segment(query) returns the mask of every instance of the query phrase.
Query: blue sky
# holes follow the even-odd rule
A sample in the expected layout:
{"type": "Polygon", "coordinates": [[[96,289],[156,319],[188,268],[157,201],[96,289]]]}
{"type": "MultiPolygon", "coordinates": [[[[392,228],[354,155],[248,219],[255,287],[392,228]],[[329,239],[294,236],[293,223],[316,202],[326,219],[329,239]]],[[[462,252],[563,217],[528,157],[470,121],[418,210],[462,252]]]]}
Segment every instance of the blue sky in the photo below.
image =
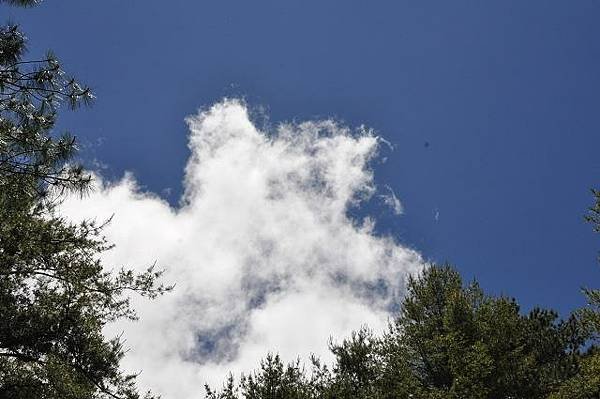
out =
{"type": "Polygon", "coordinates": [[[87,162],[95,159],[107,165],[104,175],[115,178],[132,170],[140,184],[176,204],[182,191],[183,169],[188,156],[185,117],[228,96],[245,98],[251,107],[264,107],[272,123],[333,117],[352,127],[364,124],[395,145],[393,151],[382,147],[380,160],[373,162],[377,184],[390,186],[402,202],[405,213],[398,218],[375,201],[362,210],[378,217],[378,230],[421,252],[427,259],[452,262],[467,278],[476,277],[485,289],[514,296],[527,308],[538,305],[556,308],[564,313],[584,303],[578,288],[584,285],[599,286],[600,272],[596,259],[600,244],[582,218],[592,199],[588,189],[600,186],[600,111],[600,4],[594,1],[396,2],[330,1],[104,1],[46,0],[40,7],[23,11],[2,6],[3,17],[19,23],[30,39],[30,55],[39,55],[52,48],[70,72],[92,86],[98,98],[93,108],[63,115],[60,124],[79,136],[87,162]]]}

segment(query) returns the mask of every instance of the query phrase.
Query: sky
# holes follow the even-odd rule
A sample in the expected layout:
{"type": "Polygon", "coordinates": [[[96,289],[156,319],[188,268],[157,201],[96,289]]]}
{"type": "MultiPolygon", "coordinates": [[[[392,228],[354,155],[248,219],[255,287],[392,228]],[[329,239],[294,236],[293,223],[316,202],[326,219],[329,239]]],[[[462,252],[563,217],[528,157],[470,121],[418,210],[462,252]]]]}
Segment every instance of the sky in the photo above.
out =
{"type": "MultiPolygon", "coordinates": [[[[94,212],[115,217],[107,236],[118,245],[107,261],[127,261],[136,266],[154,260],[168,268],[167,277],[183,280],[181,291],[157,306],[140,303],[142,320],[137,327],[124,327],[135,337],[171,322],[170,310],[185,309],[175,320],[185,333],[152,338],[175,343],[177,354],[171,372],[207,375],[207,370],[245,369],[261,352],[276,346],[289,355],[322,351],[329,333],[339,337],[364,322],[381,327],[395,297],[402,294],[401,279],[427,262],[451,262],[468,279],[476,278],[487,292],[516,297],[525,310],[537,306],[556,308],[564,315],[584,303],[579,287],[599,285],[598,239],[582,219],[592,200],[589,189],[600,186],[600,112],[600,4],[594,1],[392,2],[332,1],[104,1],[46,0],[38,8],[22,10],[1,6],[3,19],[18,22],[30,40],[30,56],[38,56],[52,48],[70,72],[92,87],[98,99],[92,108],[62,113],[59,127],[78,135],[83,161],[98,174],[98,190],[83,203],[69,202],[65,210],[75,218],[94,212]],[[290,339],[289,308],[321,321],[305,343],[290,339]],[[236,323],[215,316],[228,311],[236,323]]],[[[139,355],[157,343],[149,339],[127,360],[131,368],[160,361],[139,355]]],[[[164,385],[165,392],[189,395],[196,388],[164,385]]],[[[146,370],[150,386],[160,373],[146,370]]]]}

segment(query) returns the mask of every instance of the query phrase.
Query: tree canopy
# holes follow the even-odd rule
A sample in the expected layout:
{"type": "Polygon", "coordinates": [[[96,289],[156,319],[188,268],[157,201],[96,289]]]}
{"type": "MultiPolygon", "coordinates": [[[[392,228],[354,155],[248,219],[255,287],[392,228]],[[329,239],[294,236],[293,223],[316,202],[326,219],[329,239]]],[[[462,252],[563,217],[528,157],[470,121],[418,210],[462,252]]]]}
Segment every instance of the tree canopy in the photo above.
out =
{"type": "MultiPolygon", "coordinates": [[[[591,340],[592,345],[584,356],[581,361],[579,373],[565,382],[559,391],[550,398],[555,399],[581,399],[596,398],[600,397],[600,349],[598,346],[600,343],[600,290],[586,288],[583,290],[587,300],[587,306],[576,313],[579,319],[591,340]]],[[[589,212],[585,217],[586,221],[592,224],[594,232],[600,233],[600,191],[596,190],[591,190],[594,197],[594,205],[589,208],[589,212]]]]}
{"type": "MultiPolygon", "coordinates": [[[[103,224],[87,221],[77,224],[70,223],[58,214],[56,207],[66,193],[83,193],[89,188],[91,179],[75,161],[77,149],[75,138],[68,134],[56,135],[55,124],[61,104],[66,104],[73,109],[83,104],[89,104],[93,98],[90,90],[65,73],[58,59],[50,53],[42,59],[26,59],[26,40],[17,25],[0,26],[0,398],[139,398],[134,376],[123,373],[118,366],[124,350],[120,337],[106,338],[101,331],[106,324],[119,318],[135,318],[135,312],[130,306],[128,292],[133,291],[149,297],[154,297],[170,289],[157,283],[160,272],[151,267],[141,275],[124,268],[112,270],[101,263],[99,255],[112,247],[102,236],[103,224]]],[[[12,5],[31,6],[37,1],[2,1],[12,5]]]]}
{"type": "Polygon", "coordinates": [[[236,383],[232,375],[219,392],[206,387],[210,399],[325,398],[417,399],[482,398],[597,398],[598,366],[593,345],[586,348],[585,343],[590,336],[575,315],[561,321],[555,311],[537,308],[523,314],[514,298],[487,295],[476,282],[464,284],[458,272],[451,267],[433,265],[409,280],[406,294],[399,312],[390,323],[388,331],[378,337],[365,327],[339,343],[330,344],[336,361],[330,367],[313,358],[307,371],[297,361],[286,366],[277,355],[268,355],[258,370],[236,383]],[[579,396],[568,396],[575,386],[583,393],[579,396]]]}

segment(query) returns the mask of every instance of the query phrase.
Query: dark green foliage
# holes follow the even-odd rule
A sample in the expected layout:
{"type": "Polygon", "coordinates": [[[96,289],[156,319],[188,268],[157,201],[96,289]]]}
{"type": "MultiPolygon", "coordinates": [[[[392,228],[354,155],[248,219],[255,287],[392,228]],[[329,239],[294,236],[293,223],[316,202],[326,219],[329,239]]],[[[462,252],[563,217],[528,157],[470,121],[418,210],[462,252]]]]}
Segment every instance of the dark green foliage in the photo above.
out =
{"type": "MultiPolygon", "coordinates": [[[[228,382],[227,396],[212,398],[297,398],[423,398],[546,398],[564,382],[578,373],[579,350],[586,339],[575,317],[561,322],[554,311],[536,309],[523,315],[513,299],[487,296],[475,282],[464,287],[461,276],[452,268],[432,266],[425,269],[422,275],[410,279],[400,313],[391,324],[388,332],[380,337],[374,336],[367,328],[363,328],[341,343],[330,345],[336,360],[330,370],[314,360],[311,376],[300,372],[298,364],[290,365],[295,372],[289,374],[292,382],[303,389],[287,396],[248,395],[242,378],[240,396],[232,377],[228,382]]],[[[262,363],[260,374],[263,378],[254,378],[251,392],[268,392],[285,373],[280,360],[275,358],[277,367],[273,367],[273,357],[262,363]],[[264,377],[271,374],[278,375],[279,379],[264,377]]]]}
{"type": "MultiPolygon", "coordinates": [[[[53,130],[58,110],[63,103],[72,108],[88,103],[93,98],[90,91],[65,74],[56,58],[50,55],[40,60],[22,60],[25,53],[25,38],[16,26],[0,26],[0,397],[17,399],[42,398],[138,398],[134,376],[123,374],[118,367],[124,352],[120,338],[108,339],[102,335],[102,329],[107,323],[119,318],[136,318],[126,292],[134,291],[152,298],[170,289],[155,283],[160,273],[151,268],[141,275],[125,269],[109,273],[100,262],[99,255],[110,247],[101,235],[102,227],[90,222],[73,225],[57,215],[56,206],[64,192],[83,192],[89,187],[90,177],[72,160],[76,152],[75,140],[68,135],[55,136],[53,130]]],[[[11,4],[34,5],[34,1],[4,1],[11,4]]]]}
{"type": "MultiPolygon", "coordinates": [[[[596,340],[600,339],[600,289],[589,289],[585,288],[584,293],[588,302],[588,307],[581,311],[580,315],[591,333],[596,340]]],[[[596,190],[591,190],[595,201],[593,206],[589,208],[589,211],[585,218],[588,222],[592,224],[594,232],[600,233],[600,191],[596,190]]]]}
{"type": "MultiPolygon", "coordinates": [[[[302,387],[299,391],[279,390],[275,397],[268,394],[281,385],[285,369],[278,357],[267,357],[252,385],[252,393],[262,391],[262,395],[249,395],[243,378],[237,385],[231,375],[221,394],[209,391],[211,399],[256,398],[389,399],[537,399],[600,399],[600,289],[584,289],[589,306],[576,312],[566,320],[559,320],[555,311],[536,308],[524,315],[514,298],[487,296],[476,282],[466,285],[457,271],[450,267],[429,266],[420,275],[409,279],[406,294],[399,313],[390,324],[389,331],[378,338],[365,327],[338,344],[330,345],[335,358],[331,370],[314,358],[310,376],[295,363],[288,366],[293,372],[288,372],[292,385],[302,387]],[[278,378],[265,378],[273,374],[278,378]]],[[[595,203],[585,218],[600,233],[600,191],[593,190],[595,203]]]]}
{"type": "MultiPolygon", "coordinates": [[[[411,384],[418,386],[414,397],[473,398],[493,398],[502,397],[525,398],[545,398],[563,380],[576,372],[577,349],[583,342],[583,337],[574,320],[558,321],[556,313],[547,310],[535,309],[527,315],[520,314],[518,305],[514,300],[502,297],[489,297],[474,283],[466,287],[462,286],[461,278],[455,270],[447,267],[432,267],[425,270],[421,278],[409,280],[408,293],[402,311],[385,340],[392,341],[390,364],[403,363],[410,373],[411,384]]],[[[394,374],[394,366],[385,371],[394,374]]]]}
{"type": "MultiPolygon", "coordinates": [[[[600,289],[584,289],[584,294],[587,298],[588,306],[580,310],[577,314],[590,339],[590,347],[581,360],[580,371],[577,375],[565,382],[558,392],[551,399],[593,399],[600,398],[600,351],[599,347],[600,341],[600,289]]],[[[595,232],[600,233],[600,191],[596,190],[592,190],[595,202],[585,217],[586,221],[592,224],[595,232]]]]}
{"type": "Polygon", "coordinates": [[[123,350],[119,339],[107,340],[102,334],[102,327],[108,322],[121,317],[135,318],[124,291],[133,290],[152,297],[166,289],[153,283],[160,273],[151,270],[139,276],[126,269],[116,273],[105,272],[97,256],[108,247],[100,234],[101,229],[88,222],[73,226],[46,212],[0,206],[0,317],[0,397],[23,398],[35,397],[60,398],[66,397],[79,398],[90,397],[97,392],[120,392],[119,396],[136,397],[132,377],[121,375],[118,366],[123,350]]]}
{"type": "MultiPolygon", "coordinates": [[[[595,334],[595,338],[599,338],[600,330],[600,290],[596,289],[584,289],[584,293],[588,301],[589,308],[584,309],[581,313],[582,319],[585,321],[591,332],[595,334]]],[[[600,190],[591,190],[595,201],[593,206],[589,208],[589,213],[585,216],[585,220],[593,225],[593,232],[600,233],[600,190]]]]}
{"type": "Polygon", "coordinates": [[[304,369],[300,367],[299,361],[284,365],[279,356],[269,354],[265,359],[261,361],[260,369],[249,375],[242,375],[240,383],[236,384],[232,375],[230,375],[221,391],[213,391],[206,385],[207,399],[234,399],[240,397],[246,399],[308,399],[314,397],[315,392],[313,386],[319,384],[312,384],[313,381],[306,376],[304,369]]]}
{"type": "Polygon", "coordinates": [[[332,382],[321,392],[327,397],[331,398],[362,397],[366,398],[373,397],[375,384],[373,383],[378,377],[380,373],[378,362],[379,358],[378,353],[378,348],[379,342],[368,328],[364,327],[356,332],[353,332],[349,338],[343,340],[340,344],[330,343],[330,349],[334,355],[336,360],[332,370],[333,377],[328,379],[332,382]]]}
{"type": "Polygon", "coordinates": [[[307,385],[304,376],[304,372],[299,366],[299,362],[294,363],[284,366],[279,357],[279,356],[268,355],[261,363],[261,367],[260,371],[241,378],[240,388],[244,398],[253,399],[263,399],[308,398],[307,385]]]}
{"type": "Polygon", "coordinates": [[[65,74],[56,58],[51,54],[40,60],[22,61],[25,50],[25,39],[16,25],[0,27],[0,188],[24,191],[29,195],[40,197],[46,195],[49,189],[85,189],[91,180],[78,165],[70,163],[76,151],[75,140],[68,133],[57,137],[52,132],[59,107],[66,102],[72,109],[82,104],[89,104],[93,97],[90,91],[65,74]]]}
{"type": "Polygon", "coordinates": [[[556,392],[549,396],[550,399],[595,399],[600,398],[600,354],[594,347],[581,359],[579,371],[576,375],[564,382],[556,392]]]}
{"type": "Polygon", "coordinates": [[[595,232],[600,232],[600,190],[591,190],[594,197],[595,202],[593,206],[589,208],[589,213],[585,216],[585,220],[590,223],[593,224],[593,228],[595,232]]]}

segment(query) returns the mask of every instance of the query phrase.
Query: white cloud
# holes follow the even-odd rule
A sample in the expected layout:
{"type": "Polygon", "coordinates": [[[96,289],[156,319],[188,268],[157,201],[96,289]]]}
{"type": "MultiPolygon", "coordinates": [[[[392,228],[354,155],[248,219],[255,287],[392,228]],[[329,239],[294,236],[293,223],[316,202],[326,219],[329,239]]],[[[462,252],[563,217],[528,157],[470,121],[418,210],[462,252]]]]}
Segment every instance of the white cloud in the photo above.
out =
{"type": "Polygon", "coordinates": [[[395,215],[401,215],[404,211],[403,207],[400,201],[395,194],[395,193],[391,187],[385,184],[385,188],[389,191],[386,193],[380,194],[380,198],[383,200],[384,204],[391,208],[395,215]]]}
{"type": "Polygon", "coordinates": [[[130,350],[122,364],[128,369],[141,372],[140,384],[168,398],[196,398],[202,396],[204,381],[219,386],[228,371],[236,373],[253,369],[268,351],[279,352],[287,361],[313,353],[328,357],[327,342],[330,336],[341,338],[366,323],[377,330],[386,324],[390,308],[402,294],[406,275],[420,270],[422,263],[419,254],[398,244],[393,238],[374,235],[372,221],[355,221],[347,216],[347,210],[373,194],[375,190],[369,162],[376,153],[379,139],[367,131],[352,132],[330,121],[280,125],[275,132],[261,132],[249,119],[247,107],[241,101],[225,100],[187,120],[190,130],[189,144],[191,155],[186,168],[185,193],[181,206],[175,209],[159,198],[140,189],[129,174],[113,185],[98,180],[98,189],[86,199],[72,198],[64,203],[64,212],[75,220],[93,217],[100,219],[115,215],[105,234],[117,247],[104,255],[104,264],[142,269],[155,260],[166,269],[165,281],[177,283],[174,292],[151,302],[138,298],[133,301],[140,316],[139,322],[120,322],[107,328],[107,335],[124,331],[130,350]]]}

